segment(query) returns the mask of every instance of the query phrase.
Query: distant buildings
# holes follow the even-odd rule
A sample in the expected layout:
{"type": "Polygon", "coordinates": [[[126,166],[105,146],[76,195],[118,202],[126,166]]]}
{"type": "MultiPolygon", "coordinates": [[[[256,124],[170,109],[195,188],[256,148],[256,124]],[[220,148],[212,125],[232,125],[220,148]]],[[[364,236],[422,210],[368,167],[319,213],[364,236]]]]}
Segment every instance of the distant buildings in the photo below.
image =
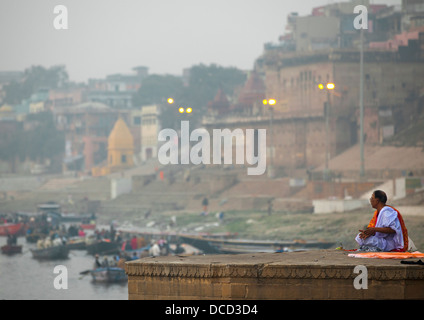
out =
{"type": "Polygon", "coordinates": [[[114,125],[114,126],[107,139],[107,162],[101,166],[91,168],[91,172],[92,176],[101,176],[131,168],[134,166],[134,140],[128,126],[122,118],[118,118],[114,125]]]}
{"type": "Polygon", "coordinates": [[[158,146],[158,135],[161,128],[159,120],[160,108],[158,105],[151,105],[149,106],[143,106],[141,109],[141,150],[140,155],[142,161],[146,161],[152,158],[157,158],[158,146]]]}
{"type": "Polygon", "coordinates": [[[142,81],[148,76],[148,68],[140,66],[132,69],[137,73],[131,75],[121,74],[108,75],[105,79],[89,79],[88,84],[87,99],[90,101],[103,103],[115,109],[128,109],[133,108],[132,99],[134,93],[136,93],[141,86],[142,81]]]}
{"type": "MultiPolygon", "coordinates": [[[[326,153],[330,159],[359,142],[359,31],[353,28],[353,7],[364,1],[353,1],[349,3],[337,3],[313,9],[310,16],[300,17],[295,13],[289,14],[287,31],[276,45],[266,44],[263,55],[256,60],[254,72],[246,83],[245,92],[238,95],[238,100],[230,108],[230,112],[213,117],[204,118],[204,125],[210,130],[214,128],[267,128],[268,158],[286,174],[296,170],[317,167],[325,163],[326,153]],[[335,91],[319,90],[318,84],[335,83],[335,91]],[[277,103],[273,107],[261,105],[261,96],[267,99],[276,99],[277,103]],[[249,88],[248,83],[253,83],[255,78],[264,82],[264,93],[259,86],[249,88]],[[242,102],[246,96],[253,96],[250,104],[242,102]]],[[[365,32],[364,73],[364,134],[366,144],[381,144],[410,123],[411,119],[420,115],[424,107],[421,97],[424,87],[424,29],[418,26],[424,13],[421,1],[404,1],[402,9],[383,5],[368,5],[370,32],[365,32]]]]}
{"type": "MultiPolygon", "coordinates": [[[[424,5],[422,0],[403,0],[401,7],[371,4],[368,0],[353,0],[314,8],[309,16],[300,16],[295,12],[288,15],[286,28],[276,44],[265,44],[263,53],[255,62],[255,67],[248,75],[246,83],[231,95],[226,95],[223,90],[217,90],[215,98],[207,104],[207,114],[201,123],[207,130],[220,129],[267,129],[267,157],[279,171],[289,174],[297,170],[317,167],[359,142],[359,83],[360,32],[354,28],[353,21],[356,15],[352,9],[357,5],[367,5],[369,29],[364,34],[364,142],[369,145],[383,144],[424,112],[424,5]],[[318,89],[318,84],[335,83],[335,89],[331,91],[318,89]],[[276,100],[275,106],[265,105],[263,101],[272,98],[276,100]]],[[[55,116],[57,127],[66,133],[64,171],[80,171],[104,174],[92,168],[117,168],[130,163],[129,158],[142,161],[157,157],[160,122],[160,105],[134,106],[132,98],[148,75],[148,67],[133,67],[134,73],[109,75],[103,79],[90,79],[87,85],[55,89],[41,89],[18,105],[0,107],[0,121],[24,121],[24,114],[51,110],[55,116]],[[118,139],[111,149],[109,139],[114,126],[121,117],[132,138],[132,153],[118,153],[118,139]]],[[[22,78],[21,72],[0,72],[0,99],[3,85],[22,78]]],[[[190,70],[185,68],[182,77],[185,86],[189,84],[190,70]]]]}
{"type": "MultiPolygon", "coordinates": [[[[0,122],[15,121],[26,123],[25,118],[27,114],[49,111],[53,113],[57,128],[65,133],[66,141],[64,148],[65,152],[63,156],[63,173],[80,172],[91,173],[92,168],[99,166],[108,159],[108,137],[115,123],[120,116],[128,123],[128,129],[133,137],[134,153],[138,155],[141,149],[140,143],[141,131],[141,107],[132,105],[133,94],[141,87],[143,81],[148,75],[148,67],[139,66],[134,68],[134,74],[118,74],[110,75],[103,79],[90,79],[87,85],[81,84],[70,84],[56,88],[41,88],[35,92],[27,99],[22,100],[19,104],[11,105],[0,104],[0,122]]],[[[20,82],[23,78],[23,72],[0,72],[0,101],[5,97],[2,88],[13,81],[20,82]]],[[[1,126],[6,128],[6,124],[1,126]]]]}
{"type": "Polygon", "coordinates": [[[66,142],[66,152],[64,158],[64,171],[91,171],[92,168],[107,159],[107,139],[119,115],[118,111],[113,109],[102,103],[90,102],[86,102],[81,104],[62,108],[55,109],[54,113],[58,129],[65,132],[66,142]]]}

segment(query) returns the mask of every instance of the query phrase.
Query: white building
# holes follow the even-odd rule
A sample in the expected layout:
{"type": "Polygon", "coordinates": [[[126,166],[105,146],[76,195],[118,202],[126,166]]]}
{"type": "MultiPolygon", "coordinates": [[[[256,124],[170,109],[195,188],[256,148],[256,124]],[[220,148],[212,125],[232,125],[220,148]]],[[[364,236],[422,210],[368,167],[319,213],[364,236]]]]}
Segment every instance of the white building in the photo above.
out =
{"type": "Polygon", "coordinates": [[[140,156],[142,161],[148,160],[152,158],[157,158],[158,146],[158,134],[160,130],[159,113],[159,106],[155,105],[150,105],[148,106],[143,106],[141,110],[141,151],[140,156]]]}

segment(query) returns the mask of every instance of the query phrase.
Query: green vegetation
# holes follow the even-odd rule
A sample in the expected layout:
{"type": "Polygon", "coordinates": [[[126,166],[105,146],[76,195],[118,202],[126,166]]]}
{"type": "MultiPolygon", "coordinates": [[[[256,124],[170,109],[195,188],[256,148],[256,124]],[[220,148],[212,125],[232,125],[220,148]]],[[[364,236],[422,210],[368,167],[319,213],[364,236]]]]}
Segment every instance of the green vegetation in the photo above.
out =
{"type": "Polygon", "coordinates": [[[4,137],[0,142],[0,159],[8,162],[11,167],[11,172],[14,172],[14,164],[16,159],[23,161],[27,159],[41,163],[48,159],[52,163],[57,164],[60,171],[60,161],[62,160],[57,158],[64,154],[65,138],[64,133],[57,130],[53,120],[53,116],[51,112],[41,112],[43,113],[31,114],[28,115],[26,121],[30,129],[25,130],[22,126],[4,137]]]}
{"type": "Polygon", "coordinates": [[[21,103],[22,100],[27,99],[34,93],[40,89],[47,88],[51,89],[61,87],[68,83],[69,76],[64,66],[54,66],[50,68],[45,68],[41,66],[32,66],[24,70],[23,80],[19,82],[15,81],[8,84],[3,88],[5,95],[3,102],[11,105],[21,103]]]}
{"type": "Polygon", "coordinates": [[[189,70],[189,81],[186,85],[181,78],[170,75],[151,75],[144,80],[142,86],[139,90],[133,97],[133,104],[136,106],[154,104],[161,104],[166,106],[167,99],[171,97],[175,101],[174,105],[167,106],[160,116],[162,127],[177,129],[180,125],[181,116],[177,111],[179,107],[191,107],[193,112],[190,116],[190,121],[197,123],[206,113],[208,104],[216,95],[219,89],[223,90],[225,94],[232,95],[235,89],[245,83],[246,79],[245,73],[238,69],[234,68],[226,68],[212,64],[208,66],[202,64],[193,66],[189,70]]]}

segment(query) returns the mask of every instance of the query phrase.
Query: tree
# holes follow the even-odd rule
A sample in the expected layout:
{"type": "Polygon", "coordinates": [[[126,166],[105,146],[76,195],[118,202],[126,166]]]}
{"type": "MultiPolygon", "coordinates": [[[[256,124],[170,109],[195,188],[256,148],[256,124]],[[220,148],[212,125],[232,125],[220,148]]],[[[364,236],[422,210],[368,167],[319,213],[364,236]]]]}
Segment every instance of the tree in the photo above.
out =
{"type": "Polygon", "coordinates": [[[52,164],[57,164],[61,160],[64,153],[65,145],[65,138],[64,133],[57,130],[55,126],[51,112],[43,112],[35,114],[29,114],[25,122],[32,123],[33,127],[32,129],[25,131],[21,125],[0,140],[0,159],[9,163],[11,173],[15,171],[15,164],[18,159],[22,161],[29,159],[35,162],[42,163],[48,158],[52,164]]]}
{"type": "Polygon", "coordinates": [[[47,159],[53,160],[59,156],[63,155],[65,147],[65,137],[63,132],[57,130],[54,123],[52,113],[48,111],[35,114],[31,114],[27,116],[27,121],[32,122],[36,124],[32,130],[25,132],[26,142],[26,156],[33,161],[42,162],[47,159]]]}
{"type": "Polygon", "coordinates": [[[134,105],[139,106],[154,104],[158,104],[163,106],[160,118],[163,127],[175,129],[179,127],[179,120],[184,119],[189,116],[180,115],[177,111],[179,107],[191,107],[193,111],[190,115],[189,118],[192,123],[198,123],[206,113],[209,101],[213,100],[219,89],[221,89],[228,95],[232,95],[235,89],[244,84],[246,80],[246,76],[244,72],[236,68],[227,68],[212,64],[208,66],[201,64],[191,67],[189,72],[190,76],[188,85],[184,86],[183,81],[178,77],[167,75],[163,76],[159,75],[151,75],[143,81],[142,86],[133,98],[134,105]],[[167,105],[166,99],[170,97],[176,102],[172,105],[167,105]]]}
{"type": "Polygon", "coordinates": [[[47,69],[41,66],[32,66],[24,71],[23,78],[21,81],[14,81],[6,85],[4,89],[5,93],[4,103],[11,104],[16,104],[21,103],[22,100],[27,99],[34,93],[41,88],[52,89],[62,87],[68,83],[69,77],[67,72],[64,66],[54,66],[47,69]]]}
{"type": "Polygon", "coordinates": [[[206,107],[209,101],[212,101],[219,89],[223,90],[225,94],[232,95],[235,89],[245,83],[247,75],[240,70],[232,67],[228,68],[223,67],[212,64],[208,66],[201,64],[200,65],[194,66],[190,69],[190,77],[188,89],[186,93],[186,97],[195,108],[199,108],[203,111],[206,111],[206,107]]]}
{"type": "Polygon", "coordinates": [[[138,91],[133,97],[133,105],[137,106],[141,106],[153,104],[161,104],[165,102],[169,97],[173,97],[175,99],[180,96],[183,89],[183,81],[178,77],[170,75],[151,75],[143,80],[141,88],[138,91]]]}
{"type": "Polygon", "coordinates": [[[25,159],[25,150],[24,146],[26,145],[25,141],[25,137],[22,126],[18,125],[18,126],[8,129],[7,133],[3,134],[0,140],[0,159],[8,163],[10,172],[14,173],[16,169],[15,165],[18,159],[23,160],[25,159]]]}

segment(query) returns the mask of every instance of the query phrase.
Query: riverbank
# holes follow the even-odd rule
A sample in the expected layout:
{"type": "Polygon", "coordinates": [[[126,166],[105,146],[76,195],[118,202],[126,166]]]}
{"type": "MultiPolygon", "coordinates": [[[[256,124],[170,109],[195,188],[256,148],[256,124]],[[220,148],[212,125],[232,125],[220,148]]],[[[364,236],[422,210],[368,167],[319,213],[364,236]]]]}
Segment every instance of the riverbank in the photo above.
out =
{"type": "MultiPolygon", "coordinates": [[[[137,227],[147,227],[161,231],[188,233],[200,232],[205,233],[236,233],[239,238],[266,240],[320,240],[335,243],[335,248],[341,246],[347,249],[357,248],[357,244],[354,239],[359,230],[368,224],[372,216],[372,212],[360,211],[341,213],[317,214],[305,213],[274,212],[268,216],[268,212],[248,211],[235,211],[225,212],[221,222],[216,211],[205,215],[199,213],[181,212],[169,212],[160,214],[156,213],[148,218],[134,216],[130,223],[137,227]]],[[[410,236],[418,250],[424,250],[424,215],[405,215],[404,219],[410,236]]],[[[109,219],[104,216],[99,219],[109,219]]]]}
{"type": "MultiPolygon", "coordinates": [[[[268,240],[322,240],[335,243],[335,247],[342,246],[347,249],[356,248],[357,244],[354,239],[359,230],[368,224],[372,216],[372,210],[363,209],[349,212],[321,214],[284,212],[273,211],[270,215],[265,211],[226,211],[221,222],[216,211],[209,212],[206,216],[199,212],[188,212],[183,210],[175,211],[153,212],[148,215],[135,212],[130,214],[99,212],[97,216],[99,224],[108,225],[113,221],[119,225],[128,224],[141,228],[145,227],[159,231],[167,231],[183,233],[187,232],[224,233],[237,233],[240,238],[268,240]]],[[[424,250],[424,206],[421,214],[405,212],[403,216],[410,236],[418,250],[424,250]]],[[[17,199],[1,202],[2,212],[34,211],[37,200],[29,197],[21,200],[17,199]]]]}

